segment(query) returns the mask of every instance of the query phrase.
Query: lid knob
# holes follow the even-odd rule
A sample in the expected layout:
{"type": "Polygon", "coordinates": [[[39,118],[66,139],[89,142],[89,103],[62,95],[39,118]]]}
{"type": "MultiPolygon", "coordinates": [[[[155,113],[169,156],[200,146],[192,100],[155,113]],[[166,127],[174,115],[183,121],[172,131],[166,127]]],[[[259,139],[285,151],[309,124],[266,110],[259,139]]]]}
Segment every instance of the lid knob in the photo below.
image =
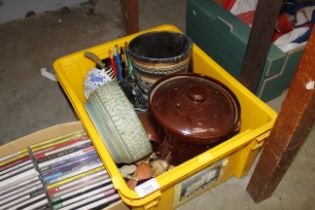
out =
{"type": "Polygon", "coordinates": [[[187,94],[190,100],[191,100],[195,102],[202,102],[206,100],[207,98],[206,91],[204,87],[200,85],[196,85],[192,87],[188,90],[187,94]]]}

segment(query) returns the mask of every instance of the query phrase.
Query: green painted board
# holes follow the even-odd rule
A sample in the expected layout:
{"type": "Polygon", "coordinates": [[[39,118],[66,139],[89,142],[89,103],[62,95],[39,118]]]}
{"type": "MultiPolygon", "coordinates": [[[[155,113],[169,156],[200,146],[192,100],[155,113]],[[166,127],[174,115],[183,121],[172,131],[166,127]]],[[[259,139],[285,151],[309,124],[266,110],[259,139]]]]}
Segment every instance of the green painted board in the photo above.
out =
{"type": "MultiPolygon", "coordinates": [[[[245,24],[232,14],[211,0],[188,0],[187,7],[186,32],[198,46],[202,49],[212,58],[231,74],[235,77],[239,79],[241,67],[245,52],[250,32],[250,27],[245,24]]],[[[266,61],[258,90],[256,94],[266,101],[271,99],[279,95],[287,88],[291,78],[299,60],[303,48],[292,53],[288,59],[288,55],[275,46],[271,45],[266,61]],[[263,82],[268,78],[274,78],[275,81],[268,80],[268,82],[263,82]],[[278,76],[282,71],[286,71],[280,76],[278,76]]]]}

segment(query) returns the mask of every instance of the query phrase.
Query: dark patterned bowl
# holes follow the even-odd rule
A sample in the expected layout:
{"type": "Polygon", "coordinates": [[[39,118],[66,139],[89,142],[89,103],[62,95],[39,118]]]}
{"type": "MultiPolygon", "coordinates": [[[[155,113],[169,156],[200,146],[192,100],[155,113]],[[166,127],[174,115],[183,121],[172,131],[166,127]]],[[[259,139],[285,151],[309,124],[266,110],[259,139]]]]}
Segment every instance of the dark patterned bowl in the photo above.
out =
{"type": "Polygon", "coordinates": [[[140,82],[140,86],[143,92],[147,94],[152,85],[159,79],[171,73],[186,72],[188,71],[189,64],[191,56],[192,46],[192,42],[190,38],[185,35],[181,33],[172,32],[166,31],[160,31],[156,32],[151,32],[140,35],[133,39],[129,44],[129,51],[135,69],[135,73],[140,82]]]}

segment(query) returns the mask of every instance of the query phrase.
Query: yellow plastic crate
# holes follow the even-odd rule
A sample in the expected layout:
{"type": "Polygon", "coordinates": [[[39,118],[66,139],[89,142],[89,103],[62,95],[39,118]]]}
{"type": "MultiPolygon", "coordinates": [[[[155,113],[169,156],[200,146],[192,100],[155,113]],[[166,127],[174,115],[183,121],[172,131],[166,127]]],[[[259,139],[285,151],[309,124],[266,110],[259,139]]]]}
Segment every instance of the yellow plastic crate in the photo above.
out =
{"type": "Polygon", "coordinates": [[[276,113],[258,98],[254,95],[223,69],[198,47],[193,45],[192,63],[194,72],[208,75],[222,82],[230,88],[235,94],[239,100],[241,107],[241,115],[242,125],[240,133],[236,135],[232,138],[213,148],[157,177],[145,185],[140,186],[136,191],[129,189],[103,142],[87,113],[84,105],[86,101],[83,90],[83,82],[87,73],[95,64],[84,56],[84,52],[88,50],[103,58],[109,57],[108,50],[114,48],[115,44],[122,46],[133,38],[144,32],[166,30],[180,32],[179,29],[171,25],[163,25],[139,33],[128,36],[68,55],[59,59],[53,64],[59,81],[70,100],[76,112],[90,136],[104,164],[112,178],[114,186],[120,194],[123,201],[133,209],[152,209],[167,210],[175,208],[200,194],[234,176],[239,178],[247,174],[250,168],[259,148],[263,145],[264,141],[268,136],[276,117],[276,113]]]}

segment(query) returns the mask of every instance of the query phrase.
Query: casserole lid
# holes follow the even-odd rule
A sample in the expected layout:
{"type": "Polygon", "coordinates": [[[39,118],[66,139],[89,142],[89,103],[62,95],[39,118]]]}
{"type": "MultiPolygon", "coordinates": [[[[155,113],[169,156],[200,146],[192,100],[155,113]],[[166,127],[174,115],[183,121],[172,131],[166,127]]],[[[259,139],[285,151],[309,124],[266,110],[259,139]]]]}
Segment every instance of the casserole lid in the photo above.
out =
{"type": "Polygon", "coordinates": [[[238,101],[234,94],[224,85],[220,82],[210,77],[194,73],[186,74],[173,74],[158,81],[152,88],[149,97],[149,111],[157,122],[164,128],[178,136],[183,137],[179,139],[187,142],[199,144],[209,144],[221,139],[225,138],[239,130],[240,124],[240,106],[238,101]]]}

